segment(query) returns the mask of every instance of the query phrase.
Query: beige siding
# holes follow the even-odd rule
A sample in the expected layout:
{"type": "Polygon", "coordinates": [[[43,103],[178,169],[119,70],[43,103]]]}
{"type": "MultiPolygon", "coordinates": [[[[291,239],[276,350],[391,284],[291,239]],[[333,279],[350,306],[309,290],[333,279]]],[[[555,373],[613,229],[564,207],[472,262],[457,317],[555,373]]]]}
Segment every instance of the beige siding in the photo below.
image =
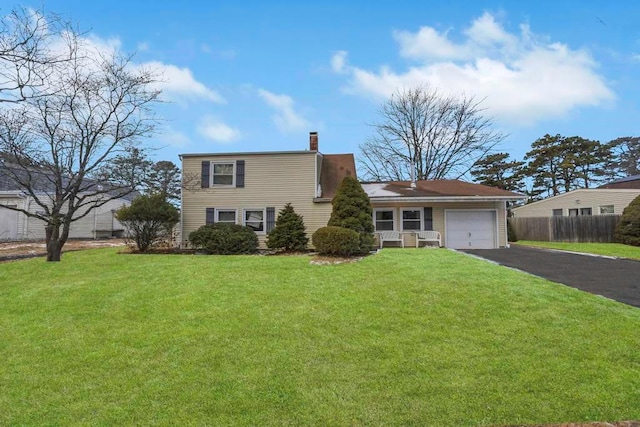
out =
{"type": "MultiPolygon", "coordinates": [[[[197,177],[196,187],[198,187],[202,161],[223,160],[234,161],[245,160],[245,188],[221,187],[188,189],[183,192],[182,207],[182,228],[183,244],[187,243],[188,234],[206,223],[206,208],[226,208],[237,209],[237,222],[242,223],[242,209],[258,209],[274,207],[277,215],[278,211],[287,203],[291,203],[297,213],[303,216],[309,238],[315,230],[326,225],[331,213],[331,203],[314,203],[317,183],[317,165],[316,152],[306,153],[287,153],[247,154],[183,157],[182,165],[185,176],[197,177]]],[[[264,248],[265,234],[259,234],[259,240],[264,248]]]]}
{"type": "Polygon", "coordinates": [[[564,217],[568,215],[569,209],[592,208],[592,215],[598,215],[600,206],[610,205],[614,205],[614,214],[622,214],[624,209],[632,200],[640,195],[640,190],[624,189],[584,189],[573,191],[513,209],[514,216],[519,217],[545,217],[552,216],[553,209],[562,209],[564,217]]]}
{"type": "MultiPolygon", "coordinates": [[[[497,212],[498,226],[498,246],[503,247],[507,246],[506,223],[506,210],[504,202],[460,202],[438,203],[409,203],[405,202],[401,204],[397,202],[377,202],[373,201],[372,205],[374,209],[386,207],[392,207],[396,209],[395,218],[395,230],[401,231],[401,209],[408,207],[433,207],[433,230],[441,232],[443,245],[446,240],[445,221],[445,210],[450,209],[485,210],[494,210],[497,212]]],[[[413,232],[403,232],[405,246],[415,247],[415,237],[413,232]]]]}

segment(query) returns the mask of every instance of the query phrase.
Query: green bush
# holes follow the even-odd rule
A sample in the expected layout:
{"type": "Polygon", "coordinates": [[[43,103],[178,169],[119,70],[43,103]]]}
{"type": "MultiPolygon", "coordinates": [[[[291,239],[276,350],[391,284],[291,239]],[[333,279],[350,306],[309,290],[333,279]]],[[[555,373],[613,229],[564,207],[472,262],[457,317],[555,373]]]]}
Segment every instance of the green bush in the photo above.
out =
{"type": "Polygon", "coordinates": [[[318,229],[312,236],[312,242],[317,251],[321,254],[326,255],[330,255],[349,256],[360,252],[360,236],[357,232],[347,228],[332,226],[328,226],[318,229]]]}
{"type": "Polygon", "coordinates": [[[283,209],[278,214],[275,226],[268,234],[266,242],[267,247],[273,249],[281,249],[287,251],[306,251],[309,240],[305,232],[305,227],[303,217],[297,214],[291,204],[287,203],[283,209]]]}
{"type": "Polygon", "coordinates": [[[624,209],[623,214],[615,230],[615,238],[616,242],[634,246],[640,246],[640,196],[638,196],[624,209]]]}
{"type": "Polygon", "coordinates": [[[235,224],[225,223],[217,223],[212,225],[206,225],[201,227],[195,231],[190,233],[188,238],[191,245],[198,249],[203,249],[212,254],[230,255],[241,254],[251,254],[256,252],[258,247],[258,239],[256,233],[251,229],[247,227],[235,224]]]}
{"type": "Polygon", "coordinates": [[[372,213],[372,209],[369,198],[356,178],[347,175],[342,181],[332,201],[333,209],[328,225],[350,229],[359,234],[359,247],[358,252],[363,253],[368,253],[372,248],[374,244],[374,238],[373,234],[374,228],[372,213]]]}
{"type": "Polygon", "coordinates": [[[507,229],[508,241],[511,242],[517,242],[518,240],[512,221],[509,219],[507,219],[507,229]]]}
{"type": "Polygon", "coordinates": [[[116,219],[126,226],[130,235],[134,240],[140,252],[145,252],[158,240],[170,238],[173,227],[179,222],[180,216],[179,211],[161,195],[152,195],[150,196],[140,196],[133,200],[130,206],[119,209],[116,213],[116,219]]]}

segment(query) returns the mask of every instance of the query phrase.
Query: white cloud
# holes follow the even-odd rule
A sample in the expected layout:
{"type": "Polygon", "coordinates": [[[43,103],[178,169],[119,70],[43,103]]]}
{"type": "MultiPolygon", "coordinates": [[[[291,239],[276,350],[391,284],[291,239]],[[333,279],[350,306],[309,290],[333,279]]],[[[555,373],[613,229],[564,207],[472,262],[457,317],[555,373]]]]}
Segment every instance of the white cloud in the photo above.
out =
{"type": "Polygon", "coordinates": [[[521,25],[519,33],[509,33],[491,14],[485,13],[464,30],[461,42],[452,41],[448,31],[441,32],[431,27],[422,27],[417,32],[395,31],[393,35],[398,43],[401,56],[415,62],[403,71],[397,71],[385,65],[376,71],[348,65],[345,51],[337,60],[335,54],[331,59],[332,68],[337,73],[344,73],[350,77],[347,92],[360,94],[378,99],[385,99],[398,89],[428,83],[445,94],[459,94],[474,95],[479,99],[486,98],[484,105],[497,118],[511,123],[527,124],[565,114],[577,107],[602,105],[612,101],[615,97],[604,78],[597,71],[597,64],[586,50],[572,49],[563,43],[553,43],[533,34],[527,25],[521,25]]]}
{"type": "Polygon", "coordinates": [[[331,59],[331,66],[333,71],[337,73],[343,73],[345,70],[346,61],[347,55],[347,51],[342,50],[335,53],[331,59]]]}
{"type": "MultiPolygon", "coordinates": [[[[142,68],[156,72],[160,81],[155,84],[156,88],[162,90],[164,99],[177,102],[203,100],[218,103],[226,103],[225,99],[215,91],[196,79],[189,68],[181,68],[177,66],[156,61],[141,63],[130,63],[131,68],[142,68]]],[[[80,40],[83,47],[83,52],[90,59],[96,59],[110,56],[121,50],[121,41],[117,38],[104,39],[92,34],[80,40]]],[[[54,47],[64,53],[64,40],[57,40],[54,47]]],[[[97,67],[98,62],[87,61],[88,67],[92,64],[97,67]]],[[[139,50],[145,50],[145,43],[138,45],[139,50]]]]}
{"type": "Polygon", "coordinates": [[[209,139],[214,142],[224,144],[233,142],[241,138],[241,132],[238,130],[233,128],[214,117],[210,116],[206,116],[201,121],[197,129],[199,134],[204,137],[209,139]]]}
{"type": "Polygon", "coordinates": [[[187,135],[174,129],[170,127],[167,127],[158,134],[157,139],[162,143],[170,146],[182,148],[188,146],[190,141],[187,135]]]}
{"type": "Polygon", "coordinates": [[[150,48],[150,44],[147,42],[139,42],[137,46],[137,51],[140,52],[148,51],[150,48]]]}
{"type": "Polygon", "coordinates": [[[200,99],[218,103],[226,103],[225,99],[215,91],[209,88],[201,82],[195,79],[190,69],[186,68],[180,68],[171,64],[167,64],[157,61],[143,63],[141,66],[157,71],[161,76],[161,82],[157,85],[170,100],[178,101],[189,100],[196,100],[200,99]]]}
{"type": "Polygon", "coordinates": [[[294,101],[290,96],[282,94],[278,95],[263,89],[258,89],[258,93],[269,106],[276,110],[276,114],[272,116],[274,122],[279,130],[284,133],[288,133],[301,130],[308,128],[311,124],[307,120],[294,110],[294,101]]]}

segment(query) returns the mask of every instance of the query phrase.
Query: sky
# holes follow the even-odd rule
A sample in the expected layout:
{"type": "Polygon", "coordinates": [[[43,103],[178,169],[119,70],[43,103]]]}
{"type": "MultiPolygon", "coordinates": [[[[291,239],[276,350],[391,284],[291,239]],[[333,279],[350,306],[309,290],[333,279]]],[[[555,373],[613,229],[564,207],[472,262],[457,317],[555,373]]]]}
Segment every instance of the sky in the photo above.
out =
{"type": "Polygon", "coordinates": [[[530,148],[532,142],[546,134],[576,135],[605,142],[620,136],[640,136],[640,27],[636,24],[640,13],[640,2],[624,1],[428,1],[244,1],[113,1],[41,0],[37,3],[14,3],[0,0],[0,13],[18,5],[53,12],[74,23],[96,45],[134,53],[133,63],[151,67],[162,73],[163,104],[156,109],[162,119],[157,133],[146,142],[156,148],[153,158],[179,163],[179,153],[202,153],[304,150],[309,148],[309,131],[318,131],[321,153],[353,153],[358,157],[359,145],[374,133],[371,125],[379,120],[379,107],[395,90],[427,83],[444,95],[471,96],[482,99],[486,117],[493,117],[496,129],[508,135],[495,150],[506,152],[519,161],[530,148]]]}

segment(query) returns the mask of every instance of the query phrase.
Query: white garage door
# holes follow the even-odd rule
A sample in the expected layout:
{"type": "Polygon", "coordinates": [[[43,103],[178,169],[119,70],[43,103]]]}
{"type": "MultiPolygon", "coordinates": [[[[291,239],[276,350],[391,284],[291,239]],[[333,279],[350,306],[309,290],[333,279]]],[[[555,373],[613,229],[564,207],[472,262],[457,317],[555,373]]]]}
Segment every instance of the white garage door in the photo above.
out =
{"type": "Polygon", "coordinates": [[[493,249],[497,247],[496,231],[497,227],[495,211],[450,210],[445,213],[446,228],[445,246],[450,248],[459,249],[493,249]]]}
{"type": "Polygon", "coordinates": [[[18,212],[4,208],[0,208],[0,240],[13,240],[17,239],[18,212]]]}

